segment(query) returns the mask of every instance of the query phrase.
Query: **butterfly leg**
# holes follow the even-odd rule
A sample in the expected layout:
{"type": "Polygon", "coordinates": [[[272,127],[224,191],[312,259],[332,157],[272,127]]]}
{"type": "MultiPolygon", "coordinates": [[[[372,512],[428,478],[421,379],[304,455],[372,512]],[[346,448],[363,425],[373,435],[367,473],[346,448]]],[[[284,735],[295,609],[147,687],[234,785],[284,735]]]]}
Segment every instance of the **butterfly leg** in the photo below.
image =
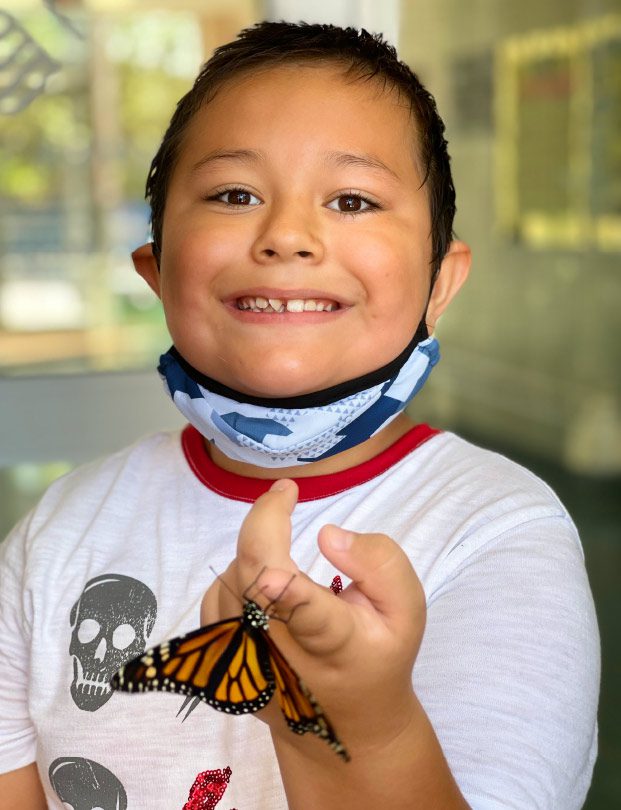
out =
{"type": "Polygon", "coordinates": [[[269,602],[263,610],[268,615],[274,615],[274,612],[268,613],[272,607],[277,604],[288,588],[296,575],[294,572],[279,593],[269,602]]]}
{"type": "MultiPolygon", "coordinates": [[[[242,595],[244,601],[254,601],[254,599],[249,595],[254,586],[257,584],[258,580],[267,568],[267,566],[263,566],[255,578],[248,586],[245,590],[242,595]]],[[[262,589],[258,589],[260,594],[261,590],[262,589]]],[[[287,583],[287,588],[289,583],[287,583]]]]}
{"type": "MultiPolygon", "coordinates": [[[[304,602],[294,606],[286,618],[277,615],[275,606],[286,591],[297,574],[292,574],[290,578],[282,589],[275,598],[270,601],[263,610],[269,617],[281,621],[285,624],[289,622],[295,610],[299,607],[308,603],[304,602]]],[[[255,601],[257,594],[251,595],[252,590],[255,586],[261,576],[267,568],[267,566],[263,566],[259,573],[244,591],[242,597],[244,601],[255,601]]],[[[212,566],[209,566],[213,573],[232,594],[236,595],[234,592],[212,566]]],[[[266,588],[258,588],[258,593],[262,593],[266,588]]]]}
{"type": "MultiPolygon", "coordinates": [[[[266,570],[267,566],[263,566],[259,573],[245,590],[242,595],[243,602],[253,601],[249,593],[256,584],[262,573],[266,570]]],[[[210,565],[209,567],[214,575],[231,594],[237,599],[239,599],[238,594],[231,588],[220,574],[210,565]]],[[[260,588],[258,592],[262,592],[260,588]]]]}
{"type": "Polygon", "coordinates": [[[278,602],[286,591],[297,574],[292,574],[290,578],[276,597],[269,602],[264,609],[264,612],[268,615],[270,619],[275,619],[286,624],[290,621],[295,611],[300,607],[307,604],[307,602],[302,602],[294,606],[290,611],[287,617],[280,616],[277,612],[278,608],[278,602]]]}
{"type": "MultiPolygon", "coordinates": [[[[287,617],[280,616],[276,613],[277,608],[273,608],[268,615],[270,619],[274,619],[283,622],[284,624],[288,624],[292,617],[295,611],[300,607],[309,604],[308,602],[301,602],[293,607],[290,611],[287,617]]],[[[274,600],[274,602],[270,603],[271,605],[278,600],[274,600]]]]}

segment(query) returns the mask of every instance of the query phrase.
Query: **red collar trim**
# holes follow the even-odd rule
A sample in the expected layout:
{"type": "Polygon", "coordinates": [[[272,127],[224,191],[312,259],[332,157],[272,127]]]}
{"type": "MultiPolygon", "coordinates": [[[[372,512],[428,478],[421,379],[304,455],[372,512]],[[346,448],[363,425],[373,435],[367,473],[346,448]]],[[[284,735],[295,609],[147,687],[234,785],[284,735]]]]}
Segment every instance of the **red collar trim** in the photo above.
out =
{"type": "MultiPolygon", "coordinates": [[[[352,468],[335,473],[294,479],[299,487],[299,502],[320,499],[334,495],[366,482],[383,473],[408,454],[432,437],[442,432],[425,424],[418,424],[396,442],[378,455],[367,461],[352,468]]],[[[262,479],[236,474],[218,467],[208,455],[202,435],[193,426],[189,425],[182,431],[181,438],[183,451],[190,467],[197,478],[212,491],[234,500],[253,502],[270,487],[275,479],[262,479]]]]}

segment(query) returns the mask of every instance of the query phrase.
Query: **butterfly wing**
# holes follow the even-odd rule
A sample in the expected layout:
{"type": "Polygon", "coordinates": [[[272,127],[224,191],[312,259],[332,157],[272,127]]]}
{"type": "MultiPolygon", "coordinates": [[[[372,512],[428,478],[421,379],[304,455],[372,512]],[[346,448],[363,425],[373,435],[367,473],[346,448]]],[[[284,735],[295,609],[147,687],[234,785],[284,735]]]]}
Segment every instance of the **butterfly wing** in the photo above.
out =
{"type": "Polygon", "coordinates": [[[326,740],[330,747],[346,761],[350,761],[350,756],[340,741],[318,702],[287,661],[273,640],[267,633],[262,633],[269,650],[270,664],[274,677],[276,694],[282,712],[290,728],[295,732],[299,734],[310,732],[326,740]]]}
{"type": "Polygon", "coordinates": [[[332,749],[346,761],[351,759],[317,701],[300,679],[266,631],[267,621],[264,614],[254,603],[248,602],[244,609],[244,615],[215,623],[162,643],[123,665],[110,681],[113,689],[127,692],[168,691],[199,698],[217,710],[233,714],[254,713],[267,704],[275,691],[282,712],[290,728],[299,735],[310,732],[326,740],[332,749]]]}
{"type": "Polygon", "coordinates": [[[112,678],[111,685],[113,689],[130,692],[157,691],[169,691],[199,698],[218,710],[233,714],[256,712],[268,703],[274,691],[275,686],[269,663],[269,653],[263,637],[257,632],[250,632],[244,627],[241,616],[213,624],[172,639],[150,649],[140,656],[126,663],[112,678]]]}

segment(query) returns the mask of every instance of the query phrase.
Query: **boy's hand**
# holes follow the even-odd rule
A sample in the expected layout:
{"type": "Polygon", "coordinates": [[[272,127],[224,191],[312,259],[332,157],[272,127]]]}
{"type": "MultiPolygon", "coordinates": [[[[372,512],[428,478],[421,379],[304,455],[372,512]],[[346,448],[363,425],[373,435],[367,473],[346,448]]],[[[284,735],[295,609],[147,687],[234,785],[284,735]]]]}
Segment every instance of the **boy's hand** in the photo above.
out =
{"type": "MultiPolygon", "coordinates": [[[[412,669],[422,638],[426,615],[425,596],[419,580],[403,550],[387,536],[379,534],[356,534],[328,524],[319,531],[318,543],[323,555],[353,582],[337,597],[329,588],[318,585],[297,568],[290,556],[291,530],[290,516],[297,501],[297,488],[294,482],[283,478],[257,500],[241,526],[236,557],[222,577],[235,594],[243,594],[257,580],[248,596],[264,607],[278,596],[277,614],[285,619],[293,612],[287,624],[273,620],[268,631],[319,702],[346,748],[354,753],[393,741],[411,720],[417,706],[412,687],[412,669]]],[[[204,596],[200,623],[208,624],[241,612],[239,600],[217,579],[204,596]]],[[[292,744],[302,744],[286,727],[274,699],[260,715],[271,727],[272,734],[292,744]]]]}

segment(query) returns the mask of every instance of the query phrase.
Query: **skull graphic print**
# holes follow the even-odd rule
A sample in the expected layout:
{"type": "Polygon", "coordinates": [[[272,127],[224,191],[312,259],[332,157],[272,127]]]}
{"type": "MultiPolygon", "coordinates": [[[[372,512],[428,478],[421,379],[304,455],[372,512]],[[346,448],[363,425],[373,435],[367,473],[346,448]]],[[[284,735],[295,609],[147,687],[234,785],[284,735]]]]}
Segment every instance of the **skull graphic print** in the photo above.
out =
{"type": "Polygon", "coordinates": [[[103,574],[88,581],[81,595],[71,610],[70,620],[72,631],[69,652],[73,660],[73,678],[70,689],[72,698],[77,707],[85,711],[95,711],[105,704],[113,694],[109,686],[110,679],[123,663],[143,652],[157,616],[157,602],[153,593],[144,583],[128,576],[116,574],[103,574]]]}
{"type": "Polygon", "coordinates": [[[95,761],[78,757],[61,757],[53,761],[49,769],[50,783],[65,807],[70,807],[74,810],[126,810],[128,803],[125,789],[114,773],[95,761]]]}

